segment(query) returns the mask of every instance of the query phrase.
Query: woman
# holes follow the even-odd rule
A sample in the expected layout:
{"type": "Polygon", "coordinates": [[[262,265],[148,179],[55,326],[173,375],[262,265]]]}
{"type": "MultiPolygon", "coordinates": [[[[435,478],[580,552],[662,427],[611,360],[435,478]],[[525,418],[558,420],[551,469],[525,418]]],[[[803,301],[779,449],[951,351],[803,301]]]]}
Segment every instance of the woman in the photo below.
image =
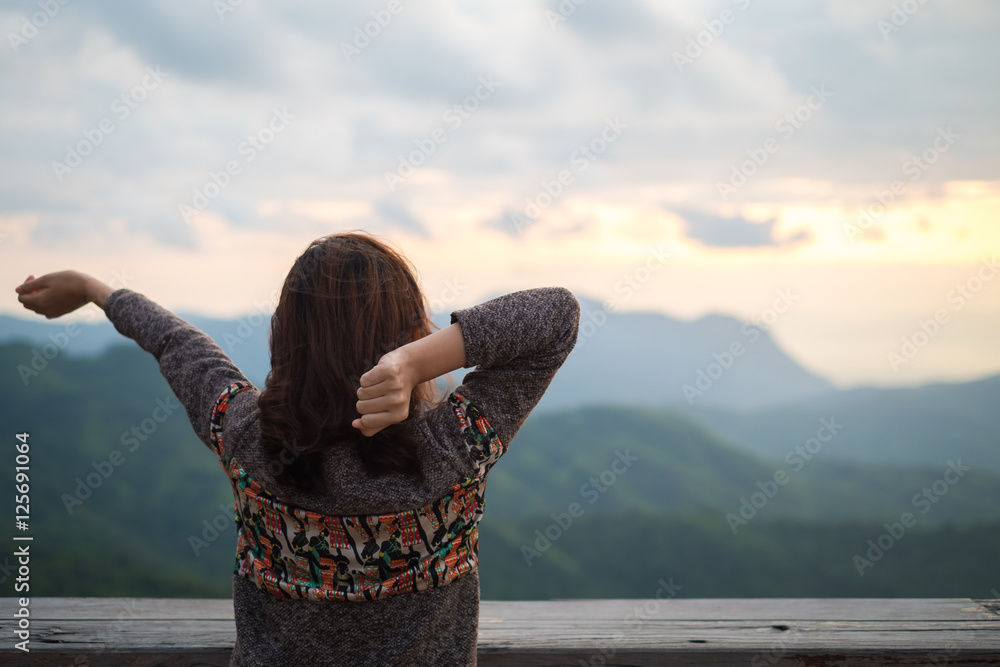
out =
{"type": "Polygon", "coordinates": [[[284,283],[270,330],[271,369],[263,393],[256,389],[209,336],[137,292],[112,288],[81,272],[63,271],[29,279],[15,289],[25,307],[52,319],[92,302],[101,307],[118,331],[155,356],[163,374],[187,412],[197,437],[214,453],[231,481],[238,536],[233,591],[237,636],[230,665],[475,665],[479,614],[478,523],[483,513],[487,473],[504,452],[576,343],[580,305],[566,288],[543,288],[512,293],[451,314],[451,325],[432,333],[426,305],[409,263],[388,245],[365,233],[344,233],[316,239],[296,261],[284,283]],[[433,379],[455,370],[476,366],[445,400],[432,401],[433,379]]]}

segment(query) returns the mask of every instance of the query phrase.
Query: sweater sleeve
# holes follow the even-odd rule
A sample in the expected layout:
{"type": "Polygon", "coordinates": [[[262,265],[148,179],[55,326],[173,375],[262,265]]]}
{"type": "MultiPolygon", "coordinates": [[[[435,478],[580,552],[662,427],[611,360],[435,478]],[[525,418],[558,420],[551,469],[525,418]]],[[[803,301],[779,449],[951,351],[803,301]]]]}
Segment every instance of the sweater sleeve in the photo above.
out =
{"type": "Polygon", "coordinates": [[[211,450],[209,437],[211,412],[221,391],[236,381],[250,382],[209,335],[142,295],[127,289],[119,289],[107,297],[104,308],[107,317],[121,334],[136,341],[141,348],[154,356],[159,364],[160,371],[185,410],[197,437],[211,450]]]}
{"type": "Polygon", "coordinates": [[[476,404],[493,427],[505,448],[518,431],[543,394],[576,343],[579,323],[580,305],[569,289],[558,287],[547,287],[511,293],[451,314],[451,322],[460,324],[465,345],[467,367],[477,367],[466,375],[457,391],[476,404]]]}

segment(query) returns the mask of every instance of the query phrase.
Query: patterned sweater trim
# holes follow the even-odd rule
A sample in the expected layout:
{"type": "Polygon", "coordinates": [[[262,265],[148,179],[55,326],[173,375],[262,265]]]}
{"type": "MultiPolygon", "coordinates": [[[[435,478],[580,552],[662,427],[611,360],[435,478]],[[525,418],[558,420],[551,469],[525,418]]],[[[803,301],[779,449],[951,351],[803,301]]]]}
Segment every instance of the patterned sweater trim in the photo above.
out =
{"type": "Polygon", "coordinates": [[[222,439],[223,419],[233,397],[254,385],[238,380],[222,391],[211,414],[210,440],[213,451],[229,477],[234,493],[234,509],[238,538],[234,573],[254,583],[259,589],[275,597],[320,600],[367,601],[444,586],[478,568],[478,525],[485,508],[484,490],[488,472],[506,450],[493,429],[474,404],[456,391],[448,396],[466,445],[478,467],[476,473],[459,481],[440,499],[423,507],[392,514],[338,516],[316,513],[285,503],[262,488],[232,457],[226,467],[222,439]]]}

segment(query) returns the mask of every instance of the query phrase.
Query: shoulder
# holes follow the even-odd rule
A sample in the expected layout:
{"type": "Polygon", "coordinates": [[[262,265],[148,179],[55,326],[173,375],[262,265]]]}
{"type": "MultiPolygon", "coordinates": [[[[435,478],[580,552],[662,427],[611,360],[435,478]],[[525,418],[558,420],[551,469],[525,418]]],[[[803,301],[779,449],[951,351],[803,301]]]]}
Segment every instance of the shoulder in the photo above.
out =
{"type": "Polygon", "coordinates": [[[457,471],[466,476],[484,472],[484,466],[492,465],[506,450],[506,443],[501,442],[491,424],[488,416],[477,403],[458,391],[454,391],[422,415],[418,421],[426,424],[434,444],[440,449],[439,453],[451,458],[457,471]]]}
{"type": "Polygon", "coordinates": [[[252,383],[238,381],[222,387],[217,394],[211,415],[211,438],[223,439],[225,455],[227,459],[234,454],[239,444],[246,441],[249,434],[255,440],[259,435],[259,412],[257,405],[260,392],[252,383]]]}

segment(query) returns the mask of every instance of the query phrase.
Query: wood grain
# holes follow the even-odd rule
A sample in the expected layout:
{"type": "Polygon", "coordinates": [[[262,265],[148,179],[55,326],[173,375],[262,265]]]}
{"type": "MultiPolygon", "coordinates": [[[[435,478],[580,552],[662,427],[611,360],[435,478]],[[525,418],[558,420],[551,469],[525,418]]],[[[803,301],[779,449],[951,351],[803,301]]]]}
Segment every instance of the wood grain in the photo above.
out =
{"type": "MultiPolygon", "coordinates": [[[[619,665],[760,665],[1000,665],[1000,620],[995,601],[956,599],[673,599],[669,600],[562,600],[519,602],[482,601],[480,621],[479,664],[492,666],[619,665]]],[[[4,665],[227,665],[235,634],[232,600],[113,598],[37,598],[30,600],[30,654],[15,649],[16,598],[0,598],[0,662],[4,665]]]]}

